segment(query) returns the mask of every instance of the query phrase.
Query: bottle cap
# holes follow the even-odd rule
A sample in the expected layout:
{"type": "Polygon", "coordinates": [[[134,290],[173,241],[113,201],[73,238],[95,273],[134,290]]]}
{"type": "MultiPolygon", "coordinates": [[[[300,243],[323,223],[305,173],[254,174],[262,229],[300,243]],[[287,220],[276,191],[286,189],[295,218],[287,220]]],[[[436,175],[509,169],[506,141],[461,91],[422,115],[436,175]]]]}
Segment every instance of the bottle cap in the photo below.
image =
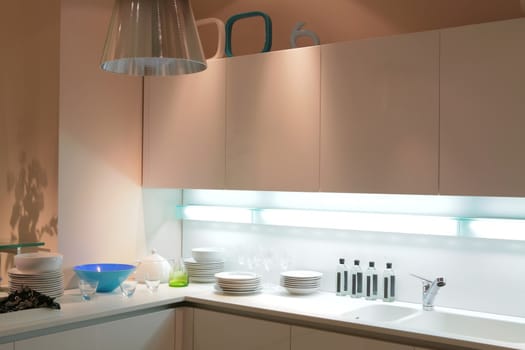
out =
{"type": "Polygon", "coordinates": [[[340,258],[339,261],[340,264],[344,264],[345,260],[344,258],[340,258]]]}
{"type": "Polygon", "coordinates": [[[354,265],[359,265],[360,261],[361,260],[356,259],[355,261],[354,259],[354,265]]]}
{"type": "Polygon", "coordinates": [[[374,267],[375,265],[376,264],[372,261],[369,262],[369,267],[374,267]]]}
{"type": "Polygon", "coordinates": [[[392,269],[392,263],[388,262],[390,263],[386,263],[386,267],[390,269],[391,267],[392,269]]]}

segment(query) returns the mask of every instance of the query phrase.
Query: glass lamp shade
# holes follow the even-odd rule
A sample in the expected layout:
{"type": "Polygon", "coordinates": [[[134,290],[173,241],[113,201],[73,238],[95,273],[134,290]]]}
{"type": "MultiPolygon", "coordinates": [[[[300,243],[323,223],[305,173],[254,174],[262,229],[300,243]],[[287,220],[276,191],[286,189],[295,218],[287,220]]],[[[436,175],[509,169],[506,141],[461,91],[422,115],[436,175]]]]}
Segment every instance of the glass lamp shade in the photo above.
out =
{"type": "Polygon", "coordinates": [[[183,74],[198,72],[206,69],[206,62],[189,0],[116,0],[106,39],[101,65],[102,70],[122,74],[142,76],[159,76],[183,74]]]}

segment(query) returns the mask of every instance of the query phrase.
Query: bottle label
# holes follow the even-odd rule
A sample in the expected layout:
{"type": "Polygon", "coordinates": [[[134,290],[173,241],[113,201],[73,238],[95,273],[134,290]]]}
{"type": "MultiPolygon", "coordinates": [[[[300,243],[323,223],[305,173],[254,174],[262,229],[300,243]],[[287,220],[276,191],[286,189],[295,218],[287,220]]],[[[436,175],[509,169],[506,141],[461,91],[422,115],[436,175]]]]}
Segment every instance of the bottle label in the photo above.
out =
{"type": "Polygon", "coordinates": [[[372,295],[378,295],[378,276],[379,275],[376,274],[372,275],[372,295]]]}
{"type": "Polygon", "coordinates": [[[348,292],[349,288],[348,287],[348,271],[344,271],[344,283],[343,290],[346,292],[348,292]]]}
{"type": "Polygon", "coordinates": [[[336,291],[338,293],[342,292],[341,291],[341,273],[339,272],[337,272],[336,291]]]}
{"type": "Polygon", "coordinates": [[[352,275],[351,288],[352,288],[351,293],[352,295],[356,295],[357,289],[357,276],[354,272],[352,275]]]}
{"type": "Polygon", "coordinates": [[[384,299],[388,299],[389,297],[389,279],[388,277],[384,277],[384,286],[383,297],[384,299]]]}
{"type": "Polygon", "coordinates": [[[395,276],[390,276],[390,295],[393,299],[395,296],[395,276]]]}
{"type": "Polygon", "coordinates": [[[366,276],[366,297],[371,296],[371,276],[366,276]]]}
{"type": "Polygon", "coordinates": [[[357,275],[357,292],[358,294],[362,294],[363,292],[363,274],[362,272],[358,272],[357,275]]]}

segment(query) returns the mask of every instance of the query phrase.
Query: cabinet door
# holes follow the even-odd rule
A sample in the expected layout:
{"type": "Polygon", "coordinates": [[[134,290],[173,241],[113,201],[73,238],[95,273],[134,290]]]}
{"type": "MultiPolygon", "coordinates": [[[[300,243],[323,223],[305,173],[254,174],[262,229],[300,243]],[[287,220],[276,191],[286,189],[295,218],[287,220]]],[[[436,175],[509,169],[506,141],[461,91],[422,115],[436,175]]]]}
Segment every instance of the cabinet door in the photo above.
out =
{"type": "Polygon", "coordinates": [[[330,192],[390,193],[437,194],[438,184],[439,60],[439,32],[426,32],[392,37],[324,45],[321,49],[321,182],[321,191],[330,192]]]}
{"type": "Polygon", "coordinates": [[[319,191],[319,135],[320,47],[311,47],[230,58],[227,63],[227,86],[226,181],[228,189],[319,191]]]}
{"type": "Polygon", "coordinates": [[[175,350],[193,350],[193,321],[194,309],[190,307],[181,307],[176,309],[175,316],[175,350]]]}
{"type": "Polygon", "coordinates": [[[96,345],[96,349],[124,349],[147,350],[166,350],[175,349],[175,309],[165,310],[105,323],[97,326],[96,345]]]}
{"type": "Polygon", "coordinates": [[[97,326],[89,326],[87,327],[79,328],[32,338],[27,339],[15,342],[15,348],[18,350],[35,350],[42,349],[65,350],[75,349],[76,350],[97,350],[95,343],[97,335],[97,326]]]}
{"type": "Polygon", "coordinates": [[[195,309],[194,314],[194,350],[244,350],[248,349],[267,350],[290,350],[290,326],[272,322],[204,310],[195,309]]]}
{"type": "Polygon", "coordinates": [[[194,188],[224,189],[225,163],[225,60],[210,60],[205,71],[198,73],[168,77],[145,78],[144,93],[144,140],[143,183],[145,187],[194,188]]]}
{"type": "Polygon", "coordinates": [[[14,350],[14,343],[6,343],[4,344],[0,344],[0,350],[14,350]]]}
{"type": "Polygon", "coordinates": [[[382,341],[336,333],[301,327],[292,326],[292,331],[291,350],[317,350],[321,349],[340,350],[413,350],[413,347],[407,345],[403,345],[382,341]]]}
{"type": "Polygon", "coordinates": [[[440,108],[441,112],[440,171],[440,194],[468,195],[525,196],[525,139],[524,135],[525,125],[525,19],[512,20],[443,30],[441,34],[441,67],[440,108]]]}

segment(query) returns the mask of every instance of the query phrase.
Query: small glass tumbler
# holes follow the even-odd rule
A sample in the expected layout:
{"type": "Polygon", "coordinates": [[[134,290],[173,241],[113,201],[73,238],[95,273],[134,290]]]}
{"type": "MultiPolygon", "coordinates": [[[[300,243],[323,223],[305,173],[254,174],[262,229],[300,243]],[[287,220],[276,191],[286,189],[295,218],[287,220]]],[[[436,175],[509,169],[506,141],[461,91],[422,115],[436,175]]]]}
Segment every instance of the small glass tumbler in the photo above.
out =
{"type": "Polygon", "coordinates": [[[133,279],[126,279],[120,284],[120,288],[123,296],[130,297],[133,295],[136,289],[138,282],[137,280],[133,279]]]}
{"type": "Polygon", "coordinates": [[[82,299],[86,301],[91,300],[94,296],[96,292],[96,290],[98,286],[98,281],[91,281],[79,279],[78,285],[81,295],[82,299]]]}
{"type": "Polygon", "coordinates": [[[147,287],[150,292],[157,292],[158,289],[161,281],[162,273],[158,271],[149,271],[144,274],[144,280],[147,287]]]}
{"type": "Polygon", "coordinates": [[[189,282],[188,272],[187,271],[183,259],[170,259],[169,262],[171,267],[169,277],[169,287],[183,287],[188,286],[189,282]]]}

